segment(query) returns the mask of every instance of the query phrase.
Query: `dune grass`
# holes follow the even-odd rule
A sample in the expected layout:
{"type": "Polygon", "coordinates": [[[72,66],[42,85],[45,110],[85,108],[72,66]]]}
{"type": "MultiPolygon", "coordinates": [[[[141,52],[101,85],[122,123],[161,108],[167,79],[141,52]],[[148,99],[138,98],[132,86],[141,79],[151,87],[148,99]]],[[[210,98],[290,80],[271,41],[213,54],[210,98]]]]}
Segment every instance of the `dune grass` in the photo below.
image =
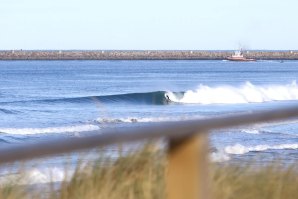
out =
{"type": "MultiPolygon", "coordinates": [[[[166,198],[165,187],[166,163],[165,153],[161,150],[156,150],[152,145],[148,145],[142,149],[137,150],[115,160],[105,156],[101,156],[97,161],[84,166],[78,166],[76,171],[71,181],[62,183],[58,191],[53,189],[49,193],[45,193],[40,189],[28,191],[27,187],[21,187],[11,184],[0,187],[0,199],[46,198],[51,199],[112,199],[116,198],[141,199],[159,199],[166,198]]],[[[210,163],[211,197],[217,199],[252,199],[298,199],[298,168],[295,164],[285,167],[277,163],[273,163],[266,166],[254,167],[247,165],[245,166],[225,165],[210,163]]]]}
{"type": "Polygon", "coordinates": [[[211,171],[211,176],[213,188],[212,189],[212,194],[214,198],[229,199],[239,198],[244,199],[291,199],[298,198],[298,167],[295,165],[285,166],[287,167],[281,165],[277,162],[257,168],[253,166],[246,165],[245,167],[240,166],[228,166],[220,167],[216,165],[211,171]]]}

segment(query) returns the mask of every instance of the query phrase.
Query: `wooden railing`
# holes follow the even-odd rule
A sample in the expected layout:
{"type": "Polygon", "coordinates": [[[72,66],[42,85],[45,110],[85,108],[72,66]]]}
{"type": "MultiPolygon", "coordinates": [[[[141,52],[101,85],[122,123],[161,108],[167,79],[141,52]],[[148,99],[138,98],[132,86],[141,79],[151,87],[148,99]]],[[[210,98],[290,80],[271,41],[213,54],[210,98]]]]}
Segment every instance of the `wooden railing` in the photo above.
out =
{"type": "Polygon", "coordinates": [[[134,128],[124,130],[116,129],[102,130],[98,133],[83,137],[77,137],[54,139],[31,144],[23,144],[0,149],[0,164],[24,160],[80,150],[125,142],[129,142],[147,139],[165,138],[169,141],[168,158],[167,193],[169,199],[194,199],[209,198],[207,159],[208,147],[207,133],[211,130],[238,126],[264,122],[272,122],[287,119],[298,119],[298,105],[295,106],[266,111],[260,111],[199,120],[194,120],[175,122],[166,122],[144,127],[134,128]]]}

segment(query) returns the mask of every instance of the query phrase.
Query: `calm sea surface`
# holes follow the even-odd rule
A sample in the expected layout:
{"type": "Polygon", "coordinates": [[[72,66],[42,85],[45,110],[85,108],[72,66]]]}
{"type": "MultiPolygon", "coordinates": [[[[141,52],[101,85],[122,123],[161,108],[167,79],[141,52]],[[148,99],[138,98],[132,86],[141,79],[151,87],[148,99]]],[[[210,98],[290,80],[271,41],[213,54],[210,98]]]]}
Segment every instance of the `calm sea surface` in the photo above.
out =
{"type": "MultiPolygon", "coordinates": [[[[240,62],[236,63],[225,61],[0,61],[0,146],[4,147],[8,145],[45,140],[52,137],[83,136],[85,132],[107,128],[121,127],[123,128],[155,122],[184,120],[247,112],[298,104],[298,86],[296,82],[298,77],[298,61],[286,61],[282,63],[276,61],[240,62]]],[[[298,160],[298,122],[293,120],[270,124],[262,124],[226,130],[211,135],[210,139],[214,152],[210,154],[213,161],[241,161],[245,159],[254,159],[265,162],[274,159],[290,162],[298,160]]],[[[56,168],[56,164],[50,164],[56,168]]],[[[46,175],[38,170],[41,174],[46,175]]]]}

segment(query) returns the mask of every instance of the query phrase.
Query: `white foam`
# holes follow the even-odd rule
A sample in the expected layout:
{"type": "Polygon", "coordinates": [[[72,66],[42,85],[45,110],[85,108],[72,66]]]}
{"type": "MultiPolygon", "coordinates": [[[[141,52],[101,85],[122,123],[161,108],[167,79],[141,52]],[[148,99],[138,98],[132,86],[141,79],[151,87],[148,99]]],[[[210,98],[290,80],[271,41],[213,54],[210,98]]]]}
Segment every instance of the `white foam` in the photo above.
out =
{"type": "Polygon", "coordinates": [[[202,116],[183,116],[181,117],[143,117],[139,118],[135,117],[119,118],[97,118],[95,121],[101,124],[108,123],[137,123],[135,122],[141,123],[166,122],[171,122],[187,120],[194,119],[200,119],[204,117],[202,116]]]}
{"type": "Polygon", "coordinates": [[[224,151],[229,154],[244,154],[249,152],[249,149],[244,146],[240,144],[235,144],[237,145],[229,146],[225,147],[224,151]]]}
{"type": "Polygon", "coordinates": [[[0,177],[0,185],[13,183],[14,184],[23,185],[40,184],[45,183],[56,182],[69,181],[71,178],[74,172],[73,170],[67,170],[55,167],[51,168],[46,168],[42,169],[38,168],[33,168],[23,173],[9,174],[0,177]]]}
{"type": "Polygon", "coordinates": [[[232,146],[228,146],[224,148],[225,153],[230,154],[243,154],[254,151],[258,151],[275,150],[291,149],[293,150],[298,149],[298,143],[292,143],[294,144],[289,144],[271,145],[273,146],[268,145],[264,145],[248,146],[244,146],[240,144],[236,144],[232,146]]]}
{"type": "Polygon", "coordinates": [[[242,133],[253,134],[260,134],[260,131],[256,129],[242,129],[241,131],[242,133]]]}
{"type": "Polygon", "coordinates": [[[134,117],[130,118],[129,117],[127,118],[114,118],[104,119],[100,118],[96,119],[97,122],[102,123],[130,123],[141,122],[139,123],[146,122],[157,122],[166,121],[170,121],[173,119],[167,118],[132,118],[134,117]]]}
{"type": "Polygon", "coordinates": [[[294,81],[290,84],[280,85],[263,85],[265,86],[253,85],[252,83],[248,82],[238,87],[230,86],[223,86],[211,87],[204,85],[199,85],[198,89],[194,90],[195,91],[190,90],[185,92],[183,97],[180,100],[174,93],[170,92],[167,93],[171,101],[181,103],[188,103],[211,104],[228,104],[251,103],[258,103],[272,101],[298,100],[298,87],[296,81],[294,81]]]}
{"type": "Polygon", "coordinates": [[[22,135],[38,134],[55,133],[66,133],[90,131],[97,130],[99,129],[99,127],[95,125],[74,125],[72,126],[53,127],[43,128],[0,128],[0,132],[9,134],[22,135]]]}
{"type": "MultiPolygon", "coordinates": [[[[67,177],[72,175],[66,175],[66,170],[54,167],[55,168],[50,168],[42,170],[37,169],[33,169],[26,173],[22,183],[25,184],[36,184],[40,183],[59,182],[64,181],[70,179],[66,179],[67,177]]],[[[69,171],[69,170],[67,171],[68,173],[69,171]]],[[[70,172],[73,173],[73,172],[74,171],[70,172]]]]}
{"type": "Polygon", "coordinates": [[[215,152],[212,152],[210,155],[210,160],[213,162],[222,162],[229,161],[230,159],[230,157],[223,151],[219,151],[215,152]]]}

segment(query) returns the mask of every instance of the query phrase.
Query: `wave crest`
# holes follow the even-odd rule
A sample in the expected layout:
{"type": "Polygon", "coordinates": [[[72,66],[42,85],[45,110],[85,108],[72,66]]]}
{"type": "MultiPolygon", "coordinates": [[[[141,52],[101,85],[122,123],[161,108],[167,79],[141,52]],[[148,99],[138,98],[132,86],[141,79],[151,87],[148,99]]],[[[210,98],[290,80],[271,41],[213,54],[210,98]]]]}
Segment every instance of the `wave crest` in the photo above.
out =
{"type": "Polygon", "coordinates": [[[230,86],[223,86],[211,87],[204,85],[199,85],[198,90],[190,90],[185,92],[182,97],[178,96],[172,92],[168,92],[168,97],[169,95],[171,101],[179,103],[188,103],[211,104],[229,104],[252,103],[259,103],[273,101],[281,101],[298,100],[298,87],[296,81],[294,81],[290,84],[282,85],[264,85],[266,86],[253,85],[252,83],[248,82],[238,87],[230,86]]]}

